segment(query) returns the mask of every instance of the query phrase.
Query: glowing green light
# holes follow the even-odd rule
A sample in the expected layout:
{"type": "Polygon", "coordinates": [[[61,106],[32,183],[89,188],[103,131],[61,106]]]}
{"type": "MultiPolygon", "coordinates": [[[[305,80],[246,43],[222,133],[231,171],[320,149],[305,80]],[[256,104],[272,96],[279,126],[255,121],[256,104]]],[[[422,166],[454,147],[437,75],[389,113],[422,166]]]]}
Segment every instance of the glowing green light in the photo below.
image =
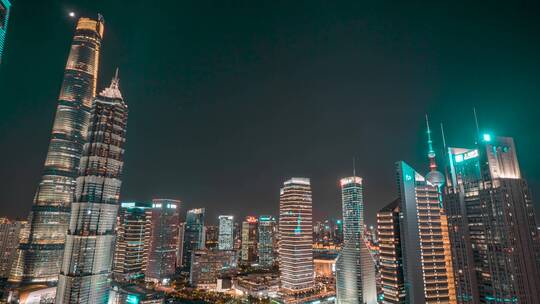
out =
{"type": "Polygon", "coordinates": [[[128,295],[126,299],[126,303],[131,304],[138,304],[139,302],[139,298],[135,295],[128,295]]]}
{"type": "Polygon", "coordinates": [[[456,155],[455,158],[456,163],[461,162],[465,159],[464,158],[463,154],[458,154],[460,155],[456,155]]]}
{"type": "Polygon", "coordinates": [[[491,140],[491,135],[486,133],[487,134],[483,134],[483,140],[487,142],[490,142],[491,140]]]}

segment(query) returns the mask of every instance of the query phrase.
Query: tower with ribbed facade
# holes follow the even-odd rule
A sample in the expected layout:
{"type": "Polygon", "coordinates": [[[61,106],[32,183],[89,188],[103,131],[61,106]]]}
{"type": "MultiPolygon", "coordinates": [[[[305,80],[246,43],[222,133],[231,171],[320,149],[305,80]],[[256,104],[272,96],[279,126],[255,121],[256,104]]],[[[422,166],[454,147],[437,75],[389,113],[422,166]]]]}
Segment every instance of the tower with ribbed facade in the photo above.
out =
{"type": "Polygon", "coordinates": [[[92,106],[95,95],[98,72],[101,43],[104,31],[104,19],[99,15],[97,19],[79,18],[65,69],[48,151],[41,180],[38,186],[28,221],[29,229],[29,237],[25,242],[20,244],[16,263],[9,280],[21,284],[44,283],[53,284],[57,282],[64,248],[65,235],[68,228],[70,207],[74,197],[79,165],[84,145],[87,140],[87,133],[92,106]]]}
{"type": "Polygon", "coordinates": [[[119,81],[117,72],[110,86],[101,92],[93,104],[88,132],[88,140],[84,147],[83,155],[81,160],[74,201],[71,206],[70,218],[56,296],[56,303],[107,303],[110,285],[110,277],[114,250],[116,217],[119,206],[119,200],[123,167],[124,149],[126,136],[127,108],[119,89],[119,81]]]}
{"type": "Polygon", "coordinates": [[[308,178],[304,178],[294,177],[284,182],[283,186],[280,191],[279,228],[280,239],[279,244],[279,259],[281,287],[284,294],[301,293],[314,288],[314,270],[312,244],[313,240],[312,209],[312,195],[310,181],[308,178]]]}
{"type": "Polygon", "coordinates": [[[375,264],[366,243],[364,228],[364,206],[362,178],[355,176],[341,179],[342,204],[343,220],[343,229],[344,241],[336,263],[336,298],[338,304],[377,304],[377,299],[375,268],[375,264]]]}

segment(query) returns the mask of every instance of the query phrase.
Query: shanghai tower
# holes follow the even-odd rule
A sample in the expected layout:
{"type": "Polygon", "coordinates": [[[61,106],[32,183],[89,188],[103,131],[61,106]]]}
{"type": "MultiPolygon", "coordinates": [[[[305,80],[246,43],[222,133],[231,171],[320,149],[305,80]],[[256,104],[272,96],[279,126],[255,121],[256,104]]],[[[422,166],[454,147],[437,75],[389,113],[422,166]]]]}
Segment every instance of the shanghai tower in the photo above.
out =
{"type": "Polygon", "coordinates": [[[73,199],[80,159],[87,137],[86,133],[89,125],[90,113],[95,95],[98,71],[101,42],[104,30],[104,22],[100,14],[97,19],[79,18],[65,69],[49,146],[41,180],[38,186],[28,220],[28,238],[20,242],[17,258],[10,276],[10,281],[24,285],[38,283],[56,284],[62,259],[66,233],[68,226],[71,204],[73,199]]]}

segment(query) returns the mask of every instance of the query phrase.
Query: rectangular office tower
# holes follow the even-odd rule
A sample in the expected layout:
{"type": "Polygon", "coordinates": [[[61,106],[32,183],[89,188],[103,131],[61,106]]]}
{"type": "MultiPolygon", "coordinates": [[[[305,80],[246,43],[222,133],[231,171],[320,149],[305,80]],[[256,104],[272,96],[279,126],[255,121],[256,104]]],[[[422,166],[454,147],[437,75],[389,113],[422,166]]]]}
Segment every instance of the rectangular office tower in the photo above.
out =
{"type": "Polygon", "coordinates": [[[187,211],[185,227],[184,231],[183,256],[182,260],[183,264],[183,269],[185,272],[189,272],[191,268],[192,257],[195,250],[200,250],[205,248],[205,208],[195,208],[187,211]]]}
{"type": "Polygon", "coordinates": [[[0,218],[0,281],[8,278],[16,253],[16,250],[19,243],[20,235],[22,230],[26,224],[25,222],[12,220],[5,218],[0,218]]]}
{"type": "Polygon", "coordinates": [[[119,211],[115,252],[113,264],[113,278],[117,281],[132,281],[144,278],[147,264],[151,233],[152,204],[147,202],[123,202],[119,211]]]}
{"type": "Polygon", "coordinates": [[[2,62],[2,57],[5,46],[5,42],[6,38],[8,23],[10,11],[10,7],[11,5],[9,0],[0,0],[0,65],[2,62]]]}
{"type": "Polygon", "coordinates": [[[66,233],[70,219],[70,207],[75,195],[76,179],[78,175],[79,165],[83,150],[83,146],[86,142],[91,110],[96,89],[101,42],[104,30],[104,21],[100,15],[97,20],[86,18],[80,18],[77,24],[65,70],[64,77],[60,93],[48,151],[44,166],[43,173],[35,195],[33,205],[28,220],[30,235],[19,247],[16,264],[10,276],[10,282],[25,284],[40,283],[56,284],[63,254],[66,233]]]}
{"type": "Polygon", "coordinates": [[[405,304],[405,292],[403,272],[403,263],[401,247],[400,222],[400,200],[396,199],[391,203],[386,206],[377,213],[377,228],[379,244],[379,260],[380,286],[382,293],[380,300],[380,304],[405,304]]]}
{"type": "Polygon", "coordinates": [[[233,250],[234,246],[234,217],[229,215],[221,215],[218,217],[219,221],[218,250],[233,250]]]}
{"type": "Polygon", "coordinates": [[[364,231],[364,208],[362,178],[355,176],[341,179],[342,207],[343,221],[343,246],[339,253],[336,263],[336,298],[338,304],[377,304],[377,299],[375,268],[375,264],[368,247],[364,231]]]}
{"type": "Polygon", "coordinates": [[[258,229],[258,223],[257,218],[248,215],[242,223],[242,234],[241,257],[241,262],[248,264],[255,263],[257,260],[257,251],[258,229]]]}
{"type": "Polygon", "coordinates": [[[124,150],[128,112],[119,89],[118,70],[110,86],[101,92],[93,104],[88,132],[88,141],[84,146],[83,154],[81,161],[74,201],[71,205],[71,215],[66,237],[65,247],[56,296],[56,303],[106,303],[108,298],[115,239],[115,227],[118,208],[123,167],[124,150]]]}
{"type": "Polygon", "coordinates": [[[400,222],[401,253],[402,253],[405,288],[405,303],[425,304],[432,303],[456,303],[452,264],[448,245],[448,235],[446,217],[440,203],[440,192],[438,186],[434,185],[404,162],[397,162],[397,170],[398,184],[400,199],[400,208],[402,215],[400,222]]]}
{"type": "Polygon", "coordinates": [[[280,191],[280,205],[279,230],[280,236],[279,251],[279,255],[281,287],[284,293],[296,293],[305,291],[314,287],[314,270],[312,245],[313,241],[312,204],[312,194],[309,178],[303,178],[295,177],[285,181],[280,191]]]}
{"type": "Polygon", "coordinates": [[[273,265],[275,258],[274,254],[274,250],[276,239],[276,221],[274,217],[267,215],[259,216],[258,231],[258,244],[257,248],[258,252],[258,264],[265,267],[269,267],[273,265]]]}
{"type": "Polygon", "coordinates": [[[176,270],[177,253],[178,239],[179,235],[178,231],[180,222],[179,213],[181,203],[179,200],[167,199],[153,199],[152,204],[151,227],[150,245],[145,280],[163,284],[167,284],[174,275],[176,270]]]}
{"type": "Polygon", "coordinates": [[[469,149],[455,148],[448,148],[448,170],[445,205],[449,219],[450,230],[458,299],[459,303],[540,303],[540,274],[538,260],[540,254],[534,209],[527,182],[522,178],[513,139],[506,137],[495,137],[485,133],[477,147],[469,149]]]}

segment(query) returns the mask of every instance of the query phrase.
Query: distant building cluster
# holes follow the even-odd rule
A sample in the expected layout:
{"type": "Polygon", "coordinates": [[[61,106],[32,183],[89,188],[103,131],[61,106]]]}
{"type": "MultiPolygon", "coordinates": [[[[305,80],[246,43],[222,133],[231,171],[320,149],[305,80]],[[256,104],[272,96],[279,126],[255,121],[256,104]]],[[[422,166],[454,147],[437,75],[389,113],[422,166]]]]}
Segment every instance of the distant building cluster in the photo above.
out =
{"type": "MultiPolygon", "coordinates": [[[[463,304],[540,303],[540,238],[529,188],[521,172],[513,138],[480,133],[475,144],[465,147],[444,146],[444,160],[439,168],[428,122],[427,126],[428,170],[420,170],[401,160],[395,164],[396,198],[377,212],[377,226],[367,226],[365,215],[364,182],[355,172],[339,180],[341,195],[341,218],[314,222],[312,184],[308,177],[294,177],[284,180],[279,191],[279,213],[277,217],[266,214],[237,219],[232,215],[218,215],[216,226],[209,225],[205,207],[185,210],[179,199],[155,198],[150,201],[120,201],[127,127],[128,107],[120,90],[118,70],[108,87],[96,94],[101,44],[104,34],[104,19],[79,18],[66,65],[44,169],[27,222],[0,218],[0,273],[3,301],[11,303],[159,303],[172,302],[183,292],[191,296],[206,289],[246,300],[271,298],[274,303],[405,304],[459,303],[463,304]]],[[[8,0],[0,0],[0,56],[10,7],[8,0]]]]}

